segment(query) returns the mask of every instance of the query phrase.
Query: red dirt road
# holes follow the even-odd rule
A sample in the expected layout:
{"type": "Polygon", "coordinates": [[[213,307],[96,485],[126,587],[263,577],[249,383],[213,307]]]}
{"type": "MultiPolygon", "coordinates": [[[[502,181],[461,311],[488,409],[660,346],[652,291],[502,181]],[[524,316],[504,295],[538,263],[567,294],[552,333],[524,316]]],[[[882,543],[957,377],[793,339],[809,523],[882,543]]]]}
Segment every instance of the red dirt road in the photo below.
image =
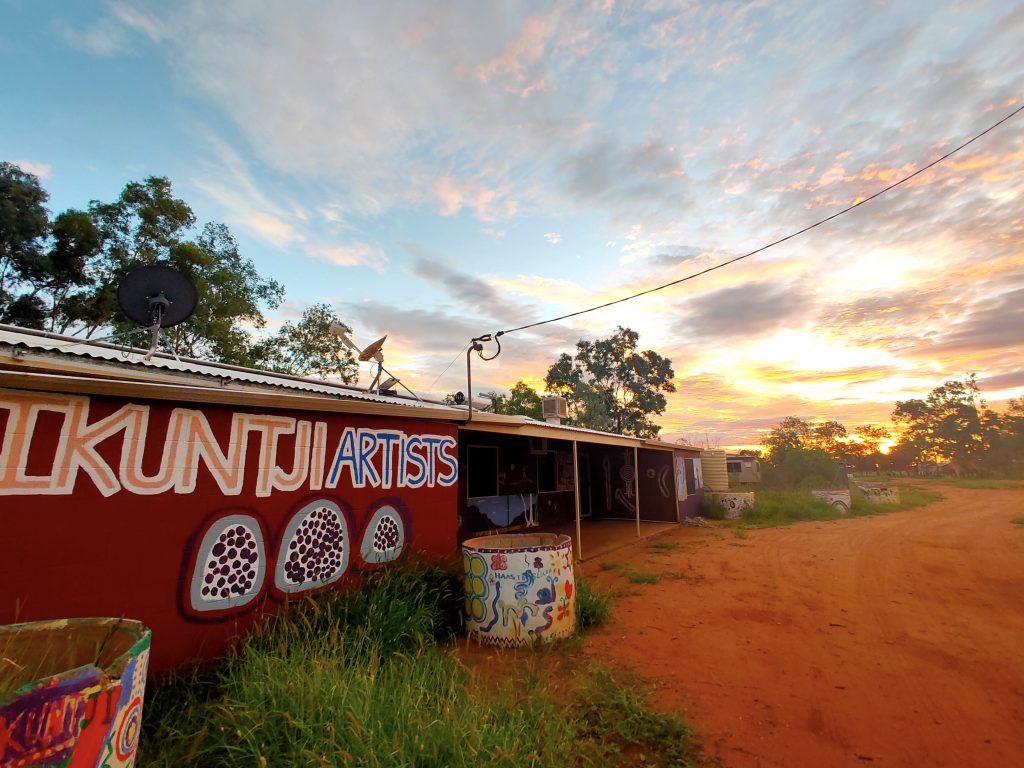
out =
{"type": "Polygon", "coordinates": [[[678,541],[680,549],[661,550],[644,543],[583,563],[587,576],[602,587],[636,592],[617,600],[612,626],[590,635],[586,652],[605,663],[619,662],[654,682],[656,704],[679,711],[700,730],[707,753],[731,767],[944,766],[998,768],[1024,766],[1024,526],[1011,524],[1011,518],[1024,514],[1024,492],[941,489],[947,499],[923,508],[879,516],[751,531],[741,538],[730,530],[677,529],[652,541],[678,541]],[[653,585],[631,585],[619,572],[599,570],[601,561],[629,565],[636,570],[676,575],[653,585]]]}

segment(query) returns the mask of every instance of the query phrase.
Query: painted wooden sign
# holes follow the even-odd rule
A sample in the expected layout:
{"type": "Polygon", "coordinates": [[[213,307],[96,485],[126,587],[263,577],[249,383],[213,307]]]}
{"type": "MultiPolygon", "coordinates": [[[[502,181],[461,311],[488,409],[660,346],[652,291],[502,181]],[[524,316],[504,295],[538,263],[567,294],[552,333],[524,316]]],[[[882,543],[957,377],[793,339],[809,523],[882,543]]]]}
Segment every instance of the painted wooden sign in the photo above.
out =
{"type": "Polygon", "coordinates": [[[353,572],[382,566],[413,550],[444,557],[456,552],[456,486],[458,479],[456,427],[445,423],[328,413],[252,412],[226,407],[177,407],[167,404],[0,390],[0,584],[0,621],[94,615],[132,615],[151,627],[158,639],[152,664],[157,668],[220,652],[229,638],[247,628],[258,615],[290,597],[344,582],[353,572]]]}

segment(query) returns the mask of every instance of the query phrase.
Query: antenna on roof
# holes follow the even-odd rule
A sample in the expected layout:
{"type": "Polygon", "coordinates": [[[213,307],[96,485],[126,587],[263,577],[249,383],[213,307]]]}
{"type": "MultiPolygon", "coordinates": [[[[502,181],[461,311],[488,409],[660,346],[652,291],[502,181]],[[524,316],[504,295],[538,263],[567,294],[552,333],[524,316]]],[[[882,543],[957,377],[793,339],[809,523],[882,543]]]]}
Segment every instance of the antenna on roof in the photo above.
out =
{"type": "Polygon", "coordinates": [[[420,396],[403,383],[400,379],[383,367],[383,347],[387,337],[387,333],[361,350],[348,335],[348,329],[343,325],[336,323],[331,323],[329,327],[330,332],[339,338],[345,347],[355,354],[358,360],[362,362],[374,361],[377,366],[376,374],[367,391],[377,394],[394,394],[393,386],[399,385],[418,400],[423,400],[420,396]],[[388,375],[386,379],[381,379],[384,374],[388,375]]]}
{"type": "Polygon", "coordinates": [[[117,296],[119,305],[126,317],[141,326],[150,329],[152,337],[150,350],[143,359],[149,361],[157,350],[161,330],[185,322],[194,312],[198,303],[198,294],[194,283],[186,276],[167,264],[157,263],[134,268],[126,274],[118,285],[117,296]]]}

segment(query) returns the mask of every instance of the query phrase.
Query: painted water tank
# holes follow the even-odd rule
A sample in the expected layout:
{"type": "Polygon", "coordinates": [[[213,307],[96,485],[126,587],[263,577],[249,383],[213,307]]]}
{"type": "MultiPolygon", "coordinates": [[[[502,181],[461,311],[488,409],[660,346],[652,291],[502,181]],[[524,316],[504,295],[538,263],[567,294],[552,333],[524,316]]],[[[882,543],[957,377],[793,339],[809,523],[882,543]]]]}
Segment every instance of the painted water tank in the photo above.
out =
{"type": "Polygon", "coordinates": [[[729,483],[725,450],[701,450],[701,459],[703,471],[704,486],[706,490],[724,492],[729,491],[729,483]]]}
{"type": "Polygon", "coordinates": [[[547,533],[503,534],[469,539],[462,544],[464,576],[466,624],[468,634],[481,642],[504,647],[510,647],[548,641],[572,635],[576,626],[575,587],[571,538],[567,535],[547,533]]]}
{"type": "Polygon", "coordinates": [[[719,507],[725,519],[737,519],[743,516],[745,510],[752,508],[755,502],[755,494],[751,492],[730,492],[726,493],[717,492],[710,494],[710,503],[715,506],[719,507]]]}
{"type": "Polygon", "coordinates": [[[840,513],[845,514],[849,512],[851,507],[851,493],[849,489],[841,489],[839,490],[815,490],[811,492],[814,497],[823,500],[831,506],[835,507],[840,513]]]}
{"type": "Polygon", "coordinates": [[[84,618],[14,624],[0,627],[0,645],[4,660],[0,673],[0,766],[133,766],[139,739],[151,632],[137,621],[114,618],[84,618]]]}

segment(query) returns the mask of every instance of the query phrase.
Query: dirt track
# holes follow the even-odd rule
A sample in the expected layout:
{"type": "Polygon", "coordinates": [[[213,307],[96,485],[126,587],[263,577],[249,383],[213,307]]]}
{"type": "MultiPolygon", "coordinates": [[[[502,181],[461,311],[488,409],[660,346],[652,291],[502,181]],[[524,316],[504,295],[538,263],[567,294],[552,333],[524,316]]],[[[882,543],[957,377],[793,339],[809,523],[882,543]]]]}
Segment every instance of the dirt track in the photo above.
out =
{"type": "Polygon", "coordinates": [[[586,575],[600,585],[636,593],[618,600],[612,626],[593,634],[587,652],[606,663],[617,660],[655,682],[657,704],[680,711],[700,730],[708,753],[730,767],[759,766],[825,767],[830,766],[1024,766],[1024,526],[1010,524],[1010,518],[1024,514],[1024,492],[941,489],[947,500],[919,509],[880,516],[752,531],[741,538],[729,530],[678,529],[656,540],[679,542],[680,549],[661,550],[642,544],[584,563],[586,575]],[[600,561],[631,565],[635,570],[677,575],[653,585],[633,586],[617,572],[598,569],[600,561]]]}

